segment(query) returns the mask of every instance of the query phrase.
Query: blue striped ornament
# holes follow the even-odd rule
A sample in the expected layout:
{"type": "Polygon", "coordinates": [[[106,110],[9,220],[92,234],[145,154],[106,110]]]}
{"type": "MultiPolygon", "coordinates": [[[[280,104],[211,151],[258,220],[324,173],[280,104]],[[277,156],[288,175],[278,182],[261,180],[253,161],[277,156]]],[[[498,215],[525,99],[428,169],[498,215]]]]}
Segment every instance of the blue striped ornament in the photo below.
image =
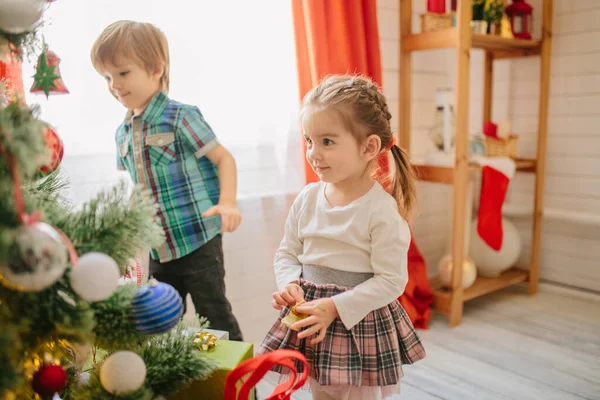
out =
{"type": "Polygon", "coordinates": [[[139,289],[131,304],[131,319],[133,323],[140,332],[148,334],[160,334],[168,331],[176,325],[183,315],[183,302],[181,296],[171,285],[157,281],[152,279],[148,285],[139,289]]]}

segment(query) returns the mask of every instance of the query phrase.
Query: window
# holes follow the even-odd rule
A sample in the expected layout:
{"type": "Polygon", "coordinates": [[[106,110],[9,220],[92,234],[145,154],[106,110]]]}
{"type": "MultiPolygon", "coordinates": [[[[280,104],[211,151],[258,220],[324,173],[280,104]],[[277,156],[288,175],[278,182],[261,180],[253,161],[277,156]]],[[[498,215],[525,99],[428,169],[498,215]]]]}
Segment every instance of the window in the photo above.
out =
{"type": "MultiPolygon", "coordinates": [[[[125,114],[124,108],[109,95],[104,79],[98,75],[91,65],[89,53],[94,40],[108,24],[123,19],[152,22],[163,30],[169,41],[171,60],[171,98],[198,106],[222,143],[231,150],[238,164],[239,196],[298,191],[303,185],[301,142],[297,125],[298,93],[292,19],[290,2],[278,0],[249,1],[129,0],[61,1],[51,4],[45,15],[44,35],[49,46],[61,59],[60,70],[70,94],[51,96],[48,101],[44,96],[27,93],[27,102],[41,104],[43,119],[55,126],[65,145],[63,169],[71,179],[72,192],[88,198],[100,187],[113,183],[121,175],[116,171],[114,133],[125,114]]],[[[30,60],[23,65],[26,91],[31,85],[36,60],[30,60]]],[[[76,197],[75,202],[86,200],[76,197]]]]}

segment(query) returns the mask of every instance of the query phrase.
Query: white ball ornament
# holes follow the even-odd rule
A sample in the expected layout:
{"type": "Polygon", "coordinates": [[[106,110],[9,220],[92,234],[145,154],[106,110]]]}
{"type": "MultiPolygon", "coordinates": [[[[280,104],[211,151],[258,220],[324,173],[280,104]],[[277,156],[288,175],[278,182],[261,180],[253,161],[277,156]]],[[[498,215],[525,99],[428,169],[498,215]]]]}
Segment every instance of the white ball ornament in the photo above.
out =
{"type": "Polygon", "coordinates": [[[91,252],[83,255],[79,260],[78,265],[72,269],[70,280],[72,288],[78,296],[87,301],[101,301],[107,299],[114,291],[117,287],[120,274],[118,266],[114,260],[109,256],[105,254],[96,252],[91,252]]]}
{"type": "Polygon", "coordinates": [[[44,11],[44,7],[47,3],[47,0],[0,0],[0,29],[8,33],[17,34],[32,30],[37,22],[41,19],[44,11]]]}
{"type": "Polygon", "coordinates": [[[100,381],[104,389],[111,394],[123,394],[137,390],[144,384],[146,375],[146,365],[142,358],[136,353],[129,351],[118,351],[105,359],[100,370],[100,381]]]}
{"type": "Polygon", "coordinates": [[[6,263],[0,263],[0,282],[10,288],[27,292],[37,292],[49,287],[62,277],[66,269],[68,261],[68,250],[60,234],[51,226],[41,221],[33,224],[21,226],[17,231],[12,245],[9,251],[9,256],[6,263]]]}
{"type": "Polygon", "coordinates": [[[477,232],[477,218],[472,222],[469,254],[477,266],[478,275],[491,278],[500,276],[505,271],[515,265],[519,258],[522,247],[522,242],[518,229],[508,219],[502,218],[503,239],[501,249],[497,252],[484,242],[477,232]]]}
{"type": "MultiPolygon", "coordinates": [[[[438,265],[438,271],[440,280],[445,287],[452,287],[452,280],[453,262],[452,255],[447,255],[441,259],[438,265]]],[[[477,270],[475,265],[469,257],[464,257],[463,262],[463,271],[462,273],[463,289],[469,288],[475,282],[477,275],[477,270]]]]}

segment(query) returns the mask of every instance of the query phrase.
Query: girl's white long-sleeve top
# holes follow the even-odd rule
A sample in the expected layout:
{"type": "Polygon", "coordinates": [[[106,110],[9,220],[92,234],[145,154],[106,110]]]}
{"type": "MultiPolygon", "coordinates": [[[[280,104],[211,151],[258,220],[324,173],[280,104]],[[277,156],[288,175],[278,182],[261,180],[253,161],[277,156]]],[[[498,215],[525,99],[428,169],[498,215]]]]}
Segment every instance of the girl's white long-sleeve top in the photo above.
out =
{"type": "Polygon", "coordinates": [[[307,265],[322,266],[343,271],[363,273],[374,273],[373,277],[350,290],[332,297],[345,328],[350,329],[372,311],[390,304],[402,294],[408,280],[407,265],[407,257],[411,236],[408,224],[399,214],[396,201],[379,183],[375,183],[369,192],[346,206],[332,208],[325,195],[326,183],[318,182],[307,185],[293,203],[286,222],[284,236],[276,253],[274,263],[277,284],[280,289],[291,282],[298,281],[301,275],[303,264],[307,265]]]}

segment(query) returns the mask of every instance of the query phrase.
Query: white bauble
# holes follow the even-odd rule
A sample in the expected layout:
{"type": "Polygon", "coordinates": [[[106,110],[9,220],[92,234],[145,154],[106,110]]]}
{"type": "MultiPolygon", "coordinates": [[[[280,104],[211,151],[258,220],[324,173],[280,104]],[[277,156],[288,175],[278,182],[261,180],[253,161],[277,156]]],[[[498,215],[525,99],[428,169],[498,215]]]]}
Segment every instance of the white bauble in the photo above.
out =
{"type": "Polygon", "coordinates": [[[477,266],[478,275],[491,278],[500,276],[500,274],[515,265],[520,255],[522,247],[522,241],[519,233],[515,226],[506,218],[502,218],[502,227],[503,233],[502,246],[499,251],[493,250],[479,235],[477,231],[477,218],[473,221],[471,229],[470,247],[469,254],[477,266]]]}
{"type": "Polygon", "coordinates": [[[24,225],[19,228],[9,252],[7,264],[0,264],[0,282],[11,288],[28,292],[36,292],[45,289],[53,284],[63,276],[68,262],[68,250],[60,234],[51,226],[42,222],[29,225],[24,225]]]}
{"type": "MultiPolygon", "coordinates": [[[[441,259],[438,265],[438,271],[441,283],[446,287],[451,287],[452,281],[452,274],[453,268],[452,255],[447,255],[441,259]]],[[[462,273],[463,289],[470,287],[475,282],[477,275],[477,270],[475,265],[469,257],[464,257],[463,262],[463,271],[462,273]]]]}
{"type": "Polygon", "coordinates": [[[114,291],[117,287],[120,274],[118,266],[114,260],[109,256],[105,254],[96,252],[90,252],[82,256],[79,260],[78,265],[72,269],[70,280],[71,286],[77,295],[83,299],[89,301],[99,301],[107,299],[114,291]]]}
{"type": "Polygon", "coordinates": [[[121,394],[137,390],[144,384],[146,375],[146,366],[142,358],[136,353],[129,351],[118,351],[105,359],[100,370],[100,380],[103,387],[106,391],[112,394],[121,394]]]}
{"type": "Polygon", "coordinates": [[[47,4],[47,0],[0,0],[0,29],[8,33],[17,34],[32,30],[43,15],[44,7],[47,4]]]}

